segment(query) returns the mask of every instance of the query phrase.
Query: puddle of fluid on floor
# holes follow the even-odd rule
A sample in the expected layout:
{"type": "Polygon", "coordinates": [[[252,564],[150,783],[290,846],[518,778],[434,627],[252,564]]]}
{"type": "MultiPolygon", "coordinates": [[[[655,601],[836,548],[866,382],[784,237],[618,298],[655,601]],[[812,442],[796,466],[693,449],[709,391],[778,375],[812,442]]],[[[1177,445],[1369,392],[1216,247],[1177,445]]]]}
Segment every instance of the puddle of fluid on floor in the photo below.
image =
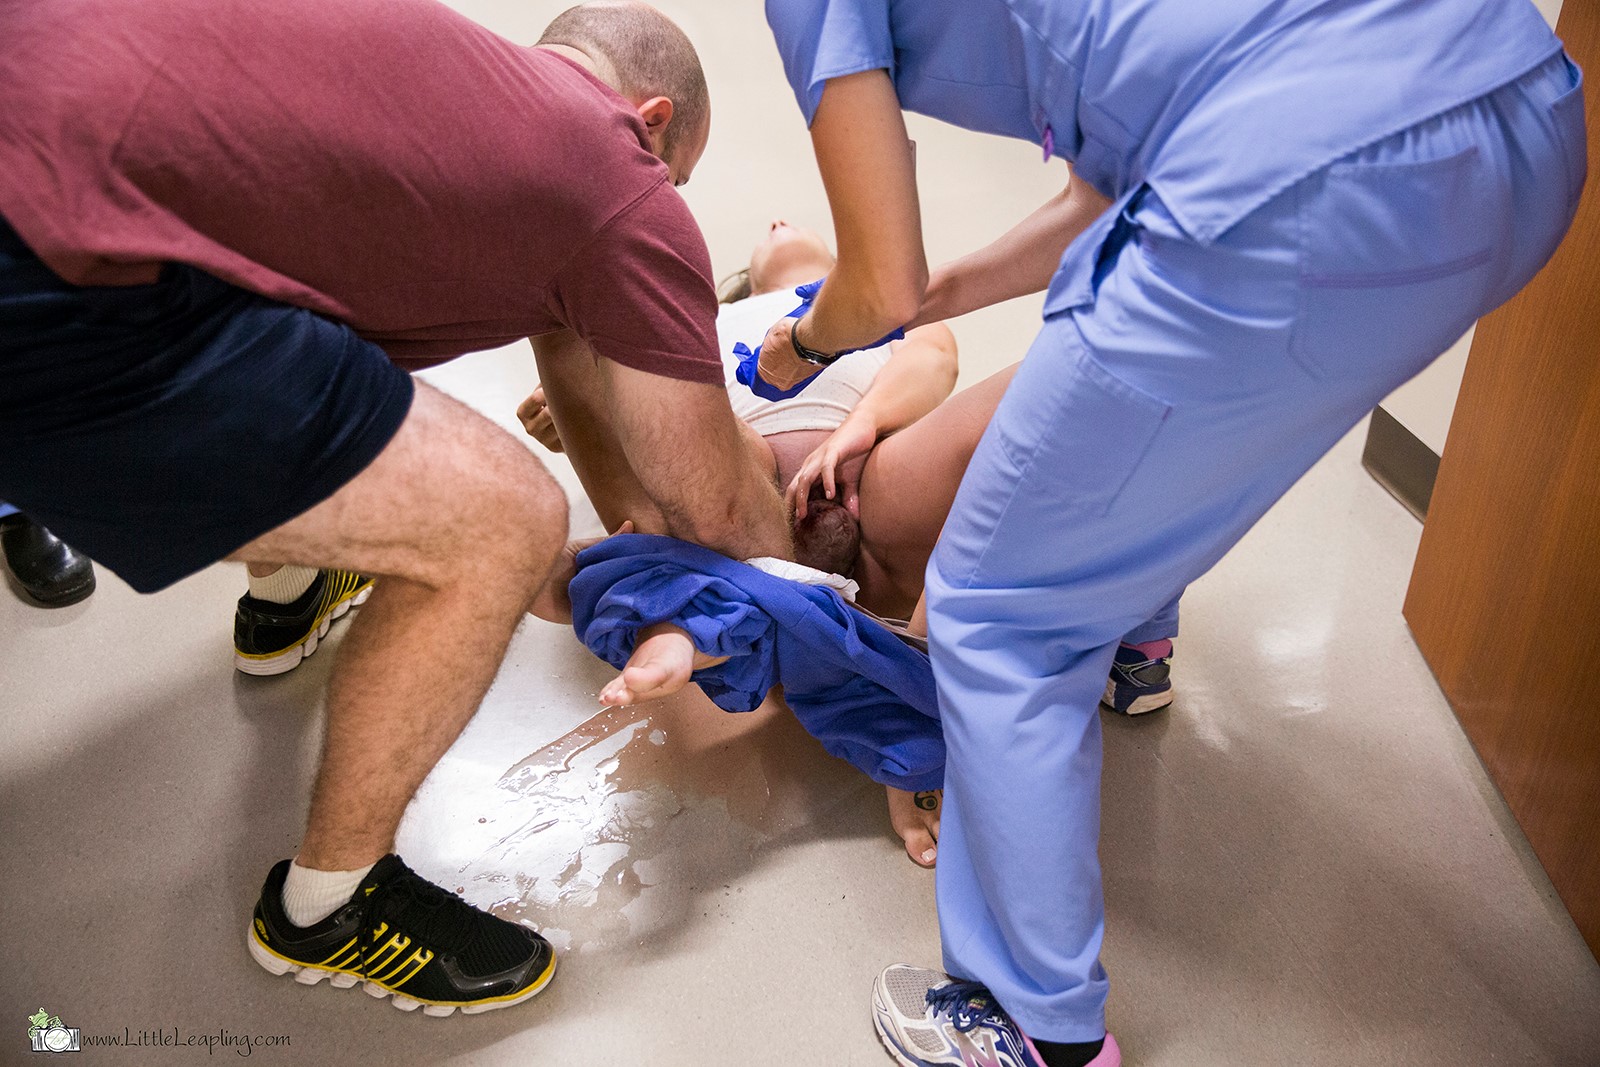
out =
{"type": "Polygon", "coordinates": [[[477,797],[490,810],[477,816],[487,842],[459,866],[455,879],[468,900],[503,917],[535,926],[563,952],[639,945],[678,935],[688,917],[701,914],[695,900],[703,891],[718,890],[759,861],[759,852],[776,840],[801,832],[855,789],[874,787],[849,766],[826,755],[777,700],[747,715],[724,714],[695,690],[665,700],[627,708],[611,707],[505,770],[493,791],[477,797]]]}

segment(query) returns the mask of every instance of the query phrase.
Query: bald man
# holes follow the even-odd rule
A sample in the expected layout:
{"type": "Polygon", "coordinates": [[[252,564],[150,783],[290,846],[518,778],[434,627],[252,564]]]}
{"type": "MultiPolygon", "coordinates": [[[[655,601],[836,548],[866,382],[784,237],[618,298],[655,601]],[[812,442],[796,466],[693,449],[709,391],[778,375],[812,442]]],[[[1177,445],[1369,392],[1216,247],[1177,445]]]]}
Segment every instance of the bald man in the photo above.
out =
{"type": "Polygon", "coordinates": [[[325,749],[299,855],[270,871],[247,937],[255,961],[304,984],[354,985],[430,1016],[504,1008],[539,993],[555,971],[551,946],[533,931],[480,912],[411,871],[391,852],[399,819],[417,787],[474,712],[523,613],[540,592],[559,600],[567,508],[559,488],[519,442],[405,371],[532,335],[560,418],[605,420],[572,442],[587,470],[637,499],[636,523],[741,557],[783,554],[788,533],[776,490],[734,455],[743,442],[723,389],[708,254],[675,185],[688,181],[710,126],[704,79],[692,46],[669,21],[647,7],[607,4],[564,14],[535,48],[517,47],[430,0],[73,0],[0,6],[0,498],[11,500],[143,592],[155,592],[219,559],[345,569],[383,578],[348,634],[329,689],[325,749]]]}

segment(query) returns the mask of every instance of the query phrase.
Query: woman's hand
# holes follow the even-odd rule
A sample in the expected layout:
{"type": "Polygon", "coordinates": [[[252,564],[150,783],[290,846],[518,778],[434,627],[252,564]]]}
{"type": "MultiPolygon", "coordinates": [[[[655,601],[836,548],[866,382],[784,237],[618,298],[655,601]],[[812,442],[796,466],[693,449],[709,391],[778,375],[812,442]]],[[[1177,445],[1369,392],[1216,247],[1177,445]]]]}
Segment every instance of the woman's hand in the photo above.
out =
{"type": "Polygon", "coordinates": [[[830,500],[839,499],[852,517],[859,519],[859,485],[861,465],[846,471],[846,465],[853,459],[867,455],[879,439],[877,425],[857,408],[826,440],[807,457],[787,488],[786,499],[798,520],[805,517],[813,486],[821,479],[825,498],[830,500]]]}
{"type": "Polygon", "coordinates": [[[560,453],[564,451],[564,447],[553,421],[545,395],[544,389],[541,384],[518,406],[517,415],[527,434],[533,437],[552,452],[560,453]]]}
{"type": "Polygon", "coordinates": [[[759,377],[782,392],[819,373],[823,368],[798,357],[793,344],[793,331],[799,320],[795,318],[784,318],[775,323],[768,331],[761,345],[758,366],[759,377]]]}

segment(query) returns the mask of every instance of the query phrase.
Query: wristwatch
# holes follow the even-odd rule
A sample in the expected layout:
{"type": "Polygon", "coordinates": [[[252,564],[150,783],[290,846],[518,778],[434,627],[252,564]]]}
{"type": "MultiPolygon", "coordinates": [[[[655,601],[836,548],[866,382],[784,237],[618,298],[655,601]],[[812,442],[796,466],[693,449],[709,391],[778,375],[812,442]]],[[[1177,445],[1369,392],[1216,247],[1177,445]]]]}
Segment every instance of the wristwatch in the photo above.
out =
{"type": "Polygon", "coordinates": [[[791,328],[790,339],[797,356],[802,360],[812,364],[824,367],[830,366],[841,357],[841,353],[825,353],[808,348],[800,340],[798,334],[799,317],[795,317],[791,328]]]}

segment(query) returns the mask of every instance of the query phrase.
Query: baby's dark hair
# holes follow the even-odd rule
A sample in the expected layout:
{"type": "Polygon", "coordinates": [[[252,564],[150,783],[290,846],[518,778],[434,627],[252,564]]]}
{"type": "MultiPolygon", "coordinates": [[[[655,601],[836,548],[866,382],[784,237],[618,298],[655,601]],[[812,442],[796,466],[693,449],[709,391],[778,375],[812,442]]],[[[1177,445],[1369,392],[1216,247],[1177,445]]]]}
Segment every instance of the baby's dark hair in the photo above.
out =
{"type": "Polygon", "coordinates": [[[848,577],[852,572],[860,550],[860,530],[858,521],[842,506],[830,501],[813,500],[805,517],[794,522],[794,545],[796,562],[815,569],[848,577]]]}

